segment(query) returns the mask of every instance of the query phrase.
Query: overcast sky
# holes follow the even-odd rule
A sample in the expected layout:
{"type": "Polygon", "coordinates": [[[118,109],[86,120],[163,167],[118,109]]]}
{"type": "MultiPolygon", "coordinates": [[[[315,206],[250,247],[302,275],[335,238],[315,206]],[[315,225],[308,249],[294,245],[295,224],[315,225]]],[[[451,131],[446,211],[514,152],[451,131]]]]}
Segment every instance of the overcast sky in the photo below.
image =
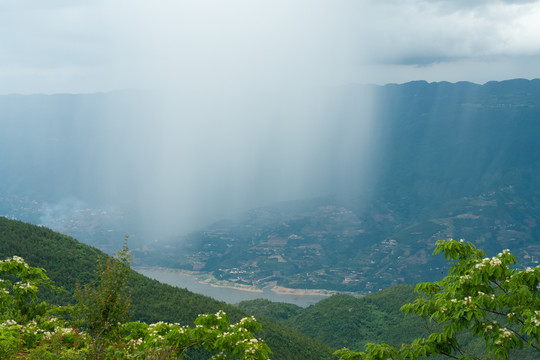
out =
{"type": "MultiPolygon", "coordinates": [[[[97,144],[88,145],[89,162],[80,161],[81,168],[68,171],[95,174],[100,181],[86,180],[93,193],[119,194],[131,208],[139,210],[149,232],[175,233],[251,208],[278,201],[305,198],[335,192],[366,190],[377,177],[374,130],[378,124],[372,115],[374,100],[364,93],[353,106],[340,108],[338,97],[340,86],[353,83],[401,83],[413,80],[486,82],[492,80],[540,77],[540,1],[466,0],[88,0],[0,0],[0,94],[21,93],[89,93],[125,89],[155,89],[167,92],[145,92],[133,102],[118,104],[116,110],[108,109],[108,121],[94,123],[97,144]]],[[[53,126],[37,137],[43,139],[58,136],[53,126]]],[[[73,132],[65,137],[79,136],[74,122],[73,132]]]]}
{"type": "Polygon", "coordinates": [[[180,82],[204,89],[213,84],[246,89],[277,85],[296,86],[316,85],[331,86],[349,83],[400,83],[412,80],[453,81],[466,80],[481,83],[491,80],[540,77],[540,1],[454,0],[223,0],[155,0],[114,0],[92,1],[57,0],[0,0],[0,93],[27,93],[92,92],[128,88],[166,88],[180,82]]]}

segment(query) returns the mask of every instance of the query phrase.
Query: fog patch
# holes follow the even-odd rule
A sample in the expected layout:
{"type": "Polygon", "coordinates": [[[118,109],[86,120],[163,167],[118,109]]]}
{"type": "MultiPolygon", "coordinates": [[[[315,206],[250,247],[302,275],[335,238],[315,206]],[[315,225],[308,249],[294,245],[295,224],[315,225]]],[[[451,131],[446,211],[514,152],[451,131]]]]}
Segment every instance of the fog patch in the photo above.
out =
{"type": "Polygon", "coordinates": [[[60,232],[64,231],[75,223],[86,217],[85,210],[89,208],[84,201],[74,198],[66,198],[54,203],[43,203],[41,214],[38,225],[44,226],[60,232]]]}

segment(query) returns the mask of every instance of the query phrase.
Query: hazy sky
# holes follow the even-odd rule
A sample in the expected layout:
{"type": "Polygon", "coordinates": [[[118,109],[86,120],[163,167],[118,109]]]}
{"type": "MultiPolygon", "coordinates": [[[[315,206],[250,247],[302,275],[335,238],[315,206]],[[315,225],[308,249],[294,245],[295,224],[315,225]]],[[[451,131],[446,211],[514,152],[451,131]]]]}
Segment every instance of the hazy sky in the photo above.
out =
{"type": "Polygon", "coordinates": [[[251,89],[262,84],[310,84],[337,85],[345,83],[399,83],[415,79],[482,82],[520,77],[535,78],[539,76],[540,53],[540,1],[454,0],[221,0],[155,0],[119,0],[85,1],[63,0],[0,0],[0,93],[31,93],[90,92],[137,87],[168,87],[171,82],[220,84],[251,89]]]}
{"type": "Polygon", "coordinates": [[[165,91],[156,99],[148,99],[138,118],[126,114],[137,112],[138,102],[109,115],[110,122],[95,130],[99,140],[86,149],[95,163],[79,163],[83,172],[96,174],[102,184],[89,183],[95,193],[121,194],[143,217],[151,234],[157,226],[172,234],[239,211],[277,201],[313,196],[334,190],[361,189],[373,176],[374,117],[370,113],[371,99],[364,97],[345,111],[334,101],[341,85],[355,83],[401,83],[413,80],[486,82],[492,80],[540,77],[540,1],[454,0],[75,0],[0,0],[0,94],[21,93],[84,93],[136,88],[165,91]]]}

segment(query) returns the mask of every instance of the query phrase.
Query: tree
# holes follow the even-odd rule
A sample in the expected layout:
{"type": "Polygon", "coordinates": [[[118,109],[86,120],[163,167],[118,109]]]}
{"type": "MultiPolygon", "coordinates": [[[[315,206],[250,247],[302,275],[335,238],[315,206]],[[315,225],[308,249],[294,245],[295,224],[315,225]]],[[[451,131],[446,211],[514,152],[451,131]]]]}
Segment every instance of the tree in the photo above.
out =
{"type": "Polygon", "coordinates": [[[121,335],[121,326],[127,320],[130,303],[130,294],[127,284],[131,270],[130,265],[132,256],[128,248],[128,237],[125,236],[123,248],[112,257],[107,257],[105,262],[99,261],[97,268],[97,281],[86,285],[82,289],[77,286],[75,294],[77,301],[76,309],[81,325],[86,328],[88,332],[93,339],[90,350],[93,358],[98,359],[105,357],[105,348],[118,340],[121,335]]]}
{"type": "Polygon", "coordinates": [[[77,309],[88,332],[98,339],[104,335],[108,335],[113,331],[117,330],[120,325],[127,320],[130,303],[130,295],[127,284],[131,270],[130,265],[132,258],[131,254],[128,248],[128,237],[126,236],[124,242],[123,248],[116,253],[114,257],[107,257],[106,262],[102,262],[98,263],[97,274],[97,282],[90,284],[86,284],[82,289],[78,287],[75,294],[78,304],[77,309]]]}
{"type": "Polygon", "coordinates": [[[431,283],[419,283],[414,290],[424,296],[402,307],[406,314],[414,313],[424,318],[437,327],[428,337],[415,339],[411,344],[403,344],[400,349],[384,344],[368,344],[365,352],[355,352],[345,349],[335,352],[342,359],[414,359],[435,355],[443,355],[456,359],[507,359],[510,351],[527,346],[540,356],[540,267],[521,269],[514,267],[516,260],[509,250],[504,250],[494,257],[486,257],[485,252],[476,248],[472,243],[450,239],[438,241],[434,253],[443,253],[446,258],[451,260],[451,267],[447,276],[439,281],[431,283]],[[472,351],[463,345],[463,339],[468,336],[482,339],[485,345],[480,353],[472,351]]]}
{"type": "Polygon", "coordinates": [[[0,320],[4,320],[9,319],[19,323],[32,320],[37,317],[43,315],[48,309],[47,305],[39,301],[38,296],[38,288],[44,286],[51,288],[55,288],[43,269],[29,267],[20,256],[15,256],[4,260],[0,260],[0,320]]]}

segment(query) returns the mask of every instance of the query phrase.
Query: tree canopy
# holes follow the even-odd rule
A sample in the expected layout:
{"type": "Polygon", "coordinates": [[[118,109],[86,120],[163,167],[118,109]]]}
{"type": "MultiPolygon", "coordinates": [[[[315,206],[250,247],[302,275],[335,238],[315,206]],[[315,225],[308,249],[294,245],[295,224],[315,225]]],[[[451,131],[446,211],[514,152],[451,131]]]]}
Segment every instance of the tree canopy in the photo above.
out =
{"type": "Polygon", "coordinates": [[[438,241],[434,254],[442,253],[451,263],[451,267],[447,276],[440,281],[417,284],[415,291],[424,295],[413,302],[402,307],[406,314],[413,313],[425,318],[431,326],[431,334],[424,338],[417,338],[410,344],[404,344],[399,348],[383,344],[367,344],[365,352],[355,352],[344,349],[335,352],[343,359],[414,359],[435,355],[443,355],[456,359],[507,359],[511,352],[526,347],[540,356],[540,266],[525,269],[516,267],[516,260],[509,250],[504,250],[495,256],[487,258],[484,251],[478,249],[470,242],[450,240],[438,241]],[[471,350],[462,345],[462,341],[468,335],[482,339],[484,344],[483,348],[471,350]]]}

